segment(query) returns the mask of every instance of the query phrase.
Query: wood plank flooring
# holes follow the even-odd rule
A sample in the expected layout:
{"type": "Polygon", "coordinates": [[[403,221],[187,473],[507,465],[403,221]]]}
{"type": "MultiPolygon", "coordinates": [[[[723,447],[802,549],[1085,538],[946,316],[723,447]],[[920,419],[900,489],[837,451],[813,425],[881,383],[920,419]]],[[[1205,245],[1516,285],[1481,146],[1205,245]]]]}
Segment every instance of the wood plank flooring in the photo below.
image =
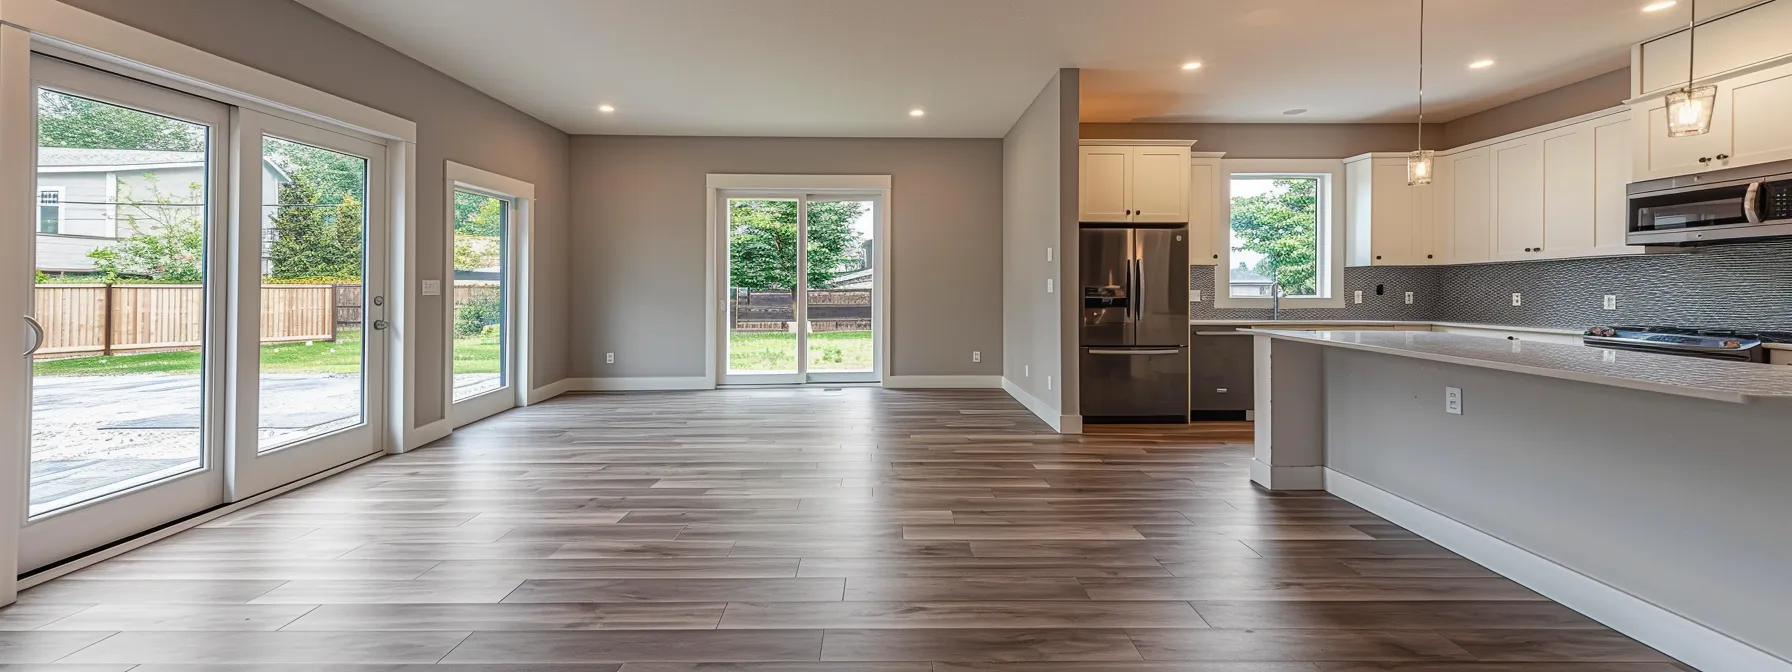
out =
{"type": "Polygon", "coordinates": [[[78,672],[422,672],[1459,672],[1677,672],[1691,669],[1324,492],[1269,494],[1248,483],[1249,424],[1092,428],[1082,437],[1059,437],[1001,392],[848,388],[568,396],[472,425],[427,448],[370,464],[42,586],[0,612],[0,669],[78,672]]]}

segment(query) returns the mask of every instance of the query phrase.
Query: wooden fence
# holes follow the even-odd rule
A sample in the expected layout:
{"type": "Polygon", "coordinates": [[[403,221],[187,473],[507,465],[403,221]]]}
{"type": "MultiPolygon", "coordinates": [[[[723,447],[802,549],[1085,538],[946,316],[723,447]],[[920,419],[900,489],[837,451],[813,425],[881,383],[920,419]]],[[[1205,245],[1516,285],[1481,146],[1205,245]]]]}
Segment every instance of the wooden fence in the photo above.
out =
{"type": "MultiPolygon", "coordinates": [[[[869,290],[813,290],[808,295],[809,331],[814,332],[839,331],[869,331],[871,327],[871,294],[869,290]]],[[[794,318],[794,295],[790,292],[732,290],[733,301],[729,313],[731,330],[743,332],[766,331],[792,331],[794,318]]]]}
{"type": "MultiPolygon", "coordinates": [[[[44,341],[37,354],[42,357],[89,353],[108,355],[118,352],[185,349],[201,346],[204,334],[204,289],[198,285],[121,285],[53,284],[36,286],[34,317],[44,326],[44,341]]],[[[336,337],[337,288],[330,285],[263,285],[260,318],[261,342],[330,341],[336,337]]]]}

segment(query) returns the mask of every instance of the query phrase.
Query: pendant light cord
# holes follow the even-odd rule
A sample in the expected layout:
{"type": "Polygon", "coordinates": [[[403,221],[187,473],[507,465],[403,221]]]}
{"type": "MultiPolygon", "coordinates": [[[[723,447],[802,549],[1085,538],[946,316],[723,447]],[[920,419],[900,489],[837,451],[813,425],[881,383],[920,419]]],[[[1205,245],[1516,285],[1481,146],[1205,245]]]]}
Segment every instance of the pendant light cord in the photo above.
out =
{"type": "Polygon", "coordinates": [[[1425,10],[1426,0],[1419,0],[1419,56],[1418,60],[1419,66],[1419,85],[1418,90],[1419,96],[1417,149],[1423,150],[1424,91],[1424,44],[1425,10]]]}
{"type": "Polygon", "coordinates": [[[1696,78],[1696,73],[1694,69],[1696,56],[1696,29],[1697,21],[1696,4],[1697,0],[1690,0],[1689,5],[1689,77],[1687,87],[1689,94],[1694,87],[1694,82],[1696,78]]]}

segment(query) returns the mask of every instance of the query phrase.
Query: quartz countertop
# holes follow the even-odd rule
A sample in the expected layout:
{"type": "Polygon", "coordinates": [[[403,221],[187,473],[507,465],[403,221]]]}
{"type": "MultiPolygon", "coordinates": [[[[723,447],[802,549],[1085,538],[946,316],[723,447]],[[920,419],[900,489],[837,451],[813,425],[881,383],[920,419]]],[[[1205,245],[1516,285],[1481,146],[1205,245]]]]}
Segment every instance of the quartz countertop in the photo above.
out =
{"type": "Polygon", "coordinates": [[[1734,403],[1792,403],[1792,368],[1640,352],[1622,351],[1563,344],[1508,340],[1459,334],[1421,331],[1298,331],[1254,328],[1243,331],[1275,338],[1597,384],[1734,403]]]}
{"type": "Polygon", "coordinates": [[[1440,321],[1364,320],[1334,319],[1317,319],[1311,320],[1293,319],[1271,320],[1211,319],[1190,319],[1191,326],[1227,326],[1304,325],[1345,327],[1354,326],[1376,326],[1447,327],[1579,336],[1583,334],[1584,330],[1543,327],[1440,321]]]}

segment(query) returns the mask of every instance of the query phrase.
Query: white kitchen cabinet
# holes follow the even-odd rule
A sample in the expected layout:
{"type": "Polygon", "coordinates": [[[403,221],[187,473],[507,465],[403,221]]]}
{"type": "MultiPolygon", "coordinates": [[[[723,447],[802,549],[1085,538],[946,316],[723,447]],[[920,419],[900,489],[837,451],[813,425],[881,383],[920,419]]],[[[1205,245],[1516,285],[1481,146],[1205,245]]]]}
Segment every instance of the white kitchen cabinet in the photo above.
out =
{"type": "Polygon", "coordinates": [[[1541,140],[1536,135],[1495,144],[1490,150],[1493,178],[1493,259],[1499,261],[1537,258],[1536,250],[1543,246],[1543,237],[1545,157],[1541,140]]]}
{"type": "MultiPolygon", "coordinates": [[[[1633,171],[1631,126],[1634,122],[1629,114],[1618,114],[1591,121],[1594,158],[1594,222],[1592,254],[1599,256],[1638,254],[1645,253],[1645,247],[1627,245],[1628,211],[1628,195],[1626,189],[1633,171]]],[[[1546,237],[1546,245],[1553,255],[1557,245],[1546,237]]]]}
{"type": "Polygon", "coordinates": [[[1129,193],[1133,167],[1131,146],[1081,146],[1079,162],[1079,220],[1083,222],[1132,222],[1129,193]]]}
{"type": "Polygon", "coordinates": [[[1542,239],[1538,241],[1532,253],[1557,257],[1586,255],[1592,253],[1596,245],[1597,160],[1594,128],[1587,124],[1579,124],[1539,136],[1543,163],[1543,204],[1542,239]]]}
{"type": "Polygon", "coordinates": [[[1192,141],[1084,141],[1079,148],[1079,221],[1094,223],[1181,223],[1190,221],[1189,194],[1192,141]]]}
{"type": "Polygon", "coordinates": [[[1731,106],[1729,102],[1730,87],[1719,84],[1710,132],[1702,135],[1669,138],[1665,98],[1658,98],[1638,105],[1635,111],[1634,147],[1636,151],[1634,177],[1638,181],[1697,173],[1732,166],[1731,106]]]}
{"type": "Polygon", "coordinates": [[[1221,167],[1221,153],[1196,153],[1190,163],[1190,182],[1188,188],[1190,244],[1190,265],[1214,265],[1218,263],[1219,254],[1229,239],[1229,209],[1225,200],[1228,179],[1221,167]]]}
{"type": "Polygon", "coordinates": [[[1492,237],[1492,176],[1490,152],[1486,146],[1438,156],[1434,186],[1437,190],[1435,230],[1441,239],[1440,249],[1443,263],[1461,264],[1486,262],[1492,259],[1491,243],[1492,237]]]}
{"type": "Polygon", "coordinates": [[[1346,258],[1348,266],[1395,266],[1432,264],[1438,261],[1433,232],[1433,197],[1435,185],[1414,186],[1407,184],[1407,158],[1398,154],[1368,154],[1346,160],[1347,212],[1347,243],[1346,258]]]}
{"type": "Polygon", "coordinates": [[[1782,349],[1771,349],[1769,352],[1769,362],[1776,365],[1792,365],[1792,350],[1782,349]]]}
{"type": "MultiPolygon", "coordinates": [[[[1727,163],[1738,166],[1792,159],[1792,66],[1783,66],[1737,77],[1725,83],[1731,105],[1728,111],[1732,157],[1727,163]]],[[[1723,113],[1721,106],[1716,112],[1723,113]]]]}

